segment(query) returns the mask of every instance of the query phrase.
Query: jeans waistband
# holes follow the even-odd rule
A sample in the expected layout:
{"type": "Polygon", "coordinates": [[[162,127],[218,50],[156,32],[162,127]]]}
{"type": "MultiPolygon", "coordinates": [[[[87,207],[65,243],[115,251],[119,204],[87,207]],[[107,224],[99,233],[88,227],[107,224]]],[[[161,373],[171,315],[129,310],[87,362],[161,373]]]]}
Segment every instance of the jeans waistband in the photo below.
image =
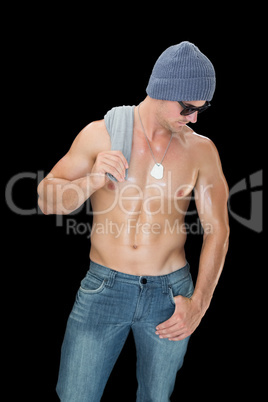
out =
{"type": "Polygon", "coordinates": [[[115,280],[128,283],[140,285],[144,283],[144,278],[148,284],[152,283],[161,285],[163,289],[163,293],[168,293],[170,285],[174,284],[182,280],[187,277],[190,273],[190,267],[188,263],[183,267],[171,273],[166,275],[154,276],[139,276],[127,274],[120,272],[91,261],[90,264],[90,272],[96,275],[98,275],[107,280],[106,286],[112,287],[115,280]]]}

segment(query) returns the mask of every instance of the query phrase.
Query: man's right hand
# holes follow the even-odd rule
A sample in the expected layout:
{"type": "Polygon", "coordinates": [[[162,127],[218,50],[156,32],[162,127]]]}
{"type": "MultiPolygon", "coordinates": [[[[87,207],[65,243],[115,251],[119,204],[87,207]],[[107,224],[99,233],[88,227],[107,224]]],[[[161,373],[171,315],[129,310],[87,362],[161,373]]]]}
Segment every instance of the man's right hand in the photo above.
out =
{"type": "Polygon", "coordinates": [[[112,175],[120,182],[124,182],[125,178],[125,170],[129,167],[126,159],[121,151],[107,151],[105,152],[101,152],[98,154],[90,174],[91,180],[93,186],[96,190],[104,186],[109,180],[106,173],[110,173],[112,175]]]}

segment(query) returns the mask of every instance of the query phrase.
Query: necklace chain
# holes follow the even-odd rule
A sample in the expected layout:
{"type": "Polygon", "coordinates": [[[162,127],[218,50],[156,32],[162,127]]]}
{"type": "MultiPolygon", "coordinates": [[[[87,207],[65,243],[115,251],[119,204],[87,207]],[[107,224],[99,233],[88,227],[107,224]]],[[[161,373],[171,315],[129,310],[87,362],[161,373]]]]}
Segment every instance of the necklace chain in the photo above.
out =
{"type": "Polygon", "coordinates": [[[139,118],[142,128],[143,132],[145,137],[151,153],[154,161],[156,165],[162,164],[163,161],[165,157],[171,143],[173,136],[173,132],[171,135],[170,140],[164,154],[160,163],[156,162],[156,160],[151,147],[149,141],[148,137],[147,137],[141,118],[139,108],[140,108],[140,104],[139,103],[138,110],[138,114],[139,118]]]}

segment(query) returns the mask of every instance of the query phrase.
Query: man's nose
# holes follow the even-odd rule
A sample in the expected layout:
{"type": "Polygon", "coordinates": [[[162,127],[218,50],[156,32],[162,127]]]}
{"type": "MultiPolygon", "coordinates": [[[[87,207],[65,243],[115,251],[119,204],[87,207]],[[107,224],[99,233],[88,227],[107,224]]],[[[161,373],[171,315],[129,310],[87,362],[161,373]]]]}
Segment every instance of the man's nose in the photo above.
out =
{"type": "Polygon", "coordinates": [[[187,118],[188,122],[195,123],[197,122],[197,117],[198,113],[197,111],[191,114],[186,116],[187,118]]]}

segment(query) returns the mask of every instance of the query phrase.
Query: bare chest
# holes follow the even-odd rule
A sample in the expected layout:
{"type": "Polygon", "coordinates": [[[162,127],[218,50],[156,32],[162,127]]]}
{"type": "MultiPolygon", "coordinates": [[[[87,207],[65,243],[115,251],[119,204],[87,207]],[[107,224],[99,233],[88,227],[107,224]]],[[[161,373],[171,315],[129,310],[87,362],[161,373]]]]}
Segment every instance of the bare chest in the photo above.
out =
{"type": "Polygon", "coordinates": [[[154,155],[154,159],[146,141],[133,141],[130,165],[128,172],[128,178],[124,183],[108,182],[103,189],[96,194],[97,202],[92,201],[96,208],[100,208],[103,210],[116,210],[128,215],[139,215],[144,213],[148,216],[160,214],[172,214],[175,212],[183,212],[187,209],[192,191],[195,185],[198,173],[198,169],[193,158],[190,150],[177,139],[173,138],[172,142],[163,160],[162,160],[165,150],[163,146],[152,149],[154,155]],[[151,175],[155,162],[159,163],[162,162],[163,170],[161,179],[157,179],[151,175]]]}
{"type": "Polygon", "coordinates": [[[133,141],[128,181],[136,184],[145,191],[154,188],[161,188],[166,196],[185,196],[192,190],[195,184],[197,176],[198,168],[192,155],[191,148],[182,142],[179,138],[173,137],[170,143],[154,145],[154,144],[149,145],[147,141],[143,138],[133,141]]]}

